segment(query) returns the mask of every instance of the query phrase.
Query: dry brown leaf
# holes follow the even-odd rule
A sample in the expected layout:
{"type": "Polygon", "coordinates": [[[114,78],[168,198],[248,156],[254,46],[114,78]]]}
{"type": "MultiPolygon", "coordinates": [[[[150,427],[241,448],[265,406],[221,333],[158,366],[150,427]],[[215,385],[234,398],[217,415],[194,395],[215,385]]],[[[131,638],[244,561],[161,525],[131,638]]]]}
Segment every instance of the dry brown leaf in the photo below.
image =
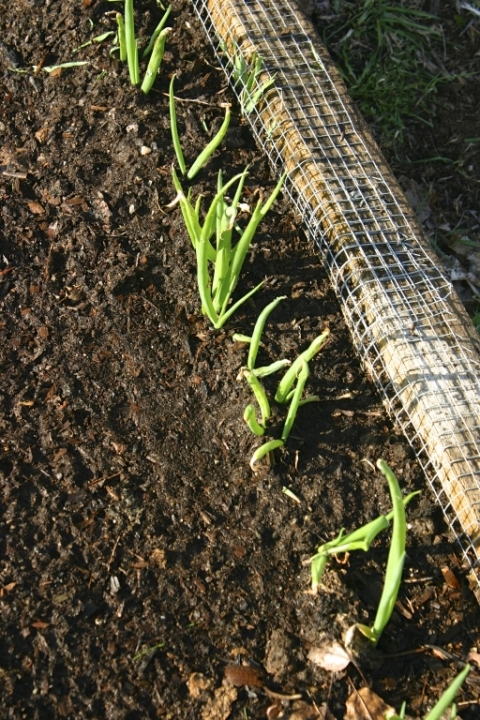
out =
{"type": "Polygon", "coordinates": [[[37,629],[46,629],[48,626],[49,628],[49,623],[38,620],[31,623],[31,626],[37,629]]]}
{"type": "Polygon", "coordinates": [[[478,666],[480,667],[480,653],[477,652],[473,650],[471,651],[470,651],[466,659],[466,662],[469,663],[473,662],[474,663],[478,666]]]}
{"type": "Polygon", "coordinates": [[[34,201],[28,201],[28,206],[31,212],[35,214],[44,214],[45,212],[44,208],[38,202],[34,201]]]}
{"type": "Polygon", "coordinates": [[[347,700],[346,707],[346,713],[343,720],[384,720],[387,713],[391,714],[395,712],[393,708],[386,703],[375,693],[368,688],[365,687],[358,690],[353,691],[347,700]]]}
{"type": "Polygon", "coordinates": [[[334,641],[326,641],[323,645],[310,648],[307,656],[310,661],[326,670],[330,672],[340,672],[346,668],[350,662],[350,656],[342,645],[334,641]]]}
{"type": "Polygon", "coordinates": [[[224,672],[224,676],[232,685],[237,686],[263,687],[262,672],[257,668],[246,665],[231,664],[226,666],[224,672]]]}

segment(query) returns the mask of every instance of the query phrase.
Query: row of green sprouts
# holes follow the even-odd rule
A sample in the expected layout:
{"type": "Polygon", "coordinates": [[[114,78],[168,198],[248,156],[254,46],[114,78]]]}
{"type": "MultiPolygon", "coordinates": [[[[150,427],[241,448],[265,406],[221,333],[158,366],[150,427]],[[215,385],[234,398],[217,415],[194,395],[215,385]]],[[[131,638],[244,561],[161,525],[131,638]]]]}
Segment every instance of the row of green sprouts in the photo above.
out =
{"type": "MultiPolygon", "coordinates": [[[[194,200],[192,186],[186,192],[183,184],[194,180],[221,145],[228,131],[232,115],[232,105],[224,104],[225,116],[217,132],[188,168],[185,160],[177,120],[173,74],[169,89],[169,107],[172,142],[178,167],[172,166],[172,181],[176,196],[170,206],[179,205],[196,260],[197,285],[203,313],[217,331],[223,327],[241,306],[262,288],[263,281],[237,300],[232,300],[244,264],[258,228],[280,193],[285,179],[283,174],[268,199],[259,199],[253,210],[241,200],[249,167],[227,181],[219,169],[212,200],[207,208],[202,209],[202,194],[194,200]],[[247,221],[240,224],[239,217],[247,215],[247,221]]],[[[306,404],[320,402],[317,395],[305,396],[311,363],[327,343],[330,333],[327,328],[292,360],[282,357],[266,365],[256,365],[265,325],[271,314],[287,296],[278,296],[259,313],[251,335],[235,333],[232,340],[249,346],[247,359],[238,376],[252,392],[252,402],[245,407],[243,418],[251,432],[265,441],[254,451],[250,461],[251,470],[256,473],[272,455],[286,444],[300,408],[306,404]],[[281,437],[267,439],[273,401],[285,411],[281,437]],[[275,374],[281,374],[273,398],[269,396],[262,379],[275,374]]],[[[346,535],[343,529],[336,538],[322,545],[310,560],[312,593],[318,593],[327,563],[334,554],[368,550],[380,532],[392,526],[392,533],[382,593],[373,624],[354,623],[347,632],[344,641],[347,658],[354,660],[366,648],[375,648],[393,613],[401,585],[406,552],[406,506],[417,493],[403,497],[397,478],[384,460],[378,460],[377,466],[387,480],[393,511],[346,535]]],[[[239,92],[241,114],[248,115],[274,85],[275,77],[261,76],[263,68],[262,59],[256,53],[248,62],[236,51],[233,63],[232,78],[239,92]]],[[[127,61],[132,85],[140,83],[139,58],[133,18],[133,0],[125,0],[124,16],[117,14],[120,59],[127,61]]],[[[141,87],[143,92],[149,92],[160,66],[170,28],[165,27],[171,9],[169,6],[140,58],[150,58],[141,87]]],[[[471,669],[467,663],[424,720],[439,720],[451,706],[450,718],[456,717],[455,696],[471,669]]],[[[391,720],[400,720],[405,717],[405,704],[398,715],[390,715],[391,720]]]]}

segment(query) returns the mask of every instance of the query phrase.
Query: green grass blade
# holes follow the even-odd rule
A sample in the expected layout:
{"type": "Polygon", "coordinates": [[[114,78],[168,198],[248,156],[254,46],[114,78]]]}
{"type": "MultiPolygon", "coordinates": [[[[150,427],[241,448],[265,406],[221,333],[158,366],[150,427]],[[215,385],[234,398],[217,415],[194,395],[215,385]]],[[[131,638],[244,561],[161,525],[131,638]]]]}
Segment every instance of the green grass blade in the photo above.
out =
{"type": "Polygon", "coordinates": [[[154,83],[164,56],[165,46],[167,35],[171,32],[172,28],[164,28],[158,36],[155,42],[149,63],[148,64],[145,76],[140,89],[146,94],[149,93],[154,83]]]}
{"type": "Polygon", "coordinates": [[[228,104],[226,108],[225,118],[218,132],[196,159],[187,174],[189,180],[193,179],[208,161],[223,140],[229,127],[231,115],[231,109],[228,104]]]}
{"type": "Polygon", "coordinates": [[[173,74],[169,88],[169,102],[170,124],[173,145],[178,164],[183,176],[187,171],[184,157],[180,141],[178,130],[176,111],[174,93],[174,82],[177,74],[173,74]]]}
{"type": "Polygon", "coordinates": [[[134,15],[133,0],[125,0],[124,14],[125,30],[125,36],[127,59],[131,84],[135,86],[139,85],[139,70],[138,51],[135,36],[134,15]]]}
{"type": "Polygon", "coordinates": [[[285,300],[287,296],[279,296],[268,305],[264,309],[260,314],[255,324],[252,336],[252,342],[251,342],[248,355],[247,366],[250,370],[254,369],[255,364],[261,341],[261,337],[267,320],[271,313],[284,298],[285,300]]]}
{"type": "Polygon", "coordinates": [[[172,7],[169,5],[164,15],[155,29],[151,37],[147,46],[144,50],[141,57],[142,60],[148,56],[152,50],[156,40],[162,31],[164,27],[171,12],[172,7]]]}

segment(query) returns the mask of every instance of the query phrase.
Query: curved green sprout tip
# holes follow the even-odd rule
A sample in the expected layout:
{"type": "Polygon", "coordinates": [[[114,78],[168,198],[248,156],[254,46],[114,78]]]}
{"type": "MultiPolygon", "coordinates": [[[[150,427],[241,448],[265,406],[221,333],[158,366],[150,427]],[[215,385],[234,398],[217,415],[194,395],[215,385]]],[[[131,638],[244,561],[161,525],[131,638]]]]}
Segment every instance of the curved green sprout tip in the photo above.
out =
{"type": "Polygon", "coordinates": [[[393,521],[392,540],[388,557],[384,588],[372,630],[374,634],[376,645],[394,609],[401,583],[401,579],[405,557],[406,535],[406,519],[404,502],[397,478],[384,460],[378,459],[377,466],[387,479],[392,500],[393,508],[393,521]]]}
{"type": "Polygon", "coordinates": [[[250,461],[250,466],[253,472],[256,472],[259,468],[260,461],[268,454],[274,450],[280,448],[284,444],[282,440],[272,440],[266,443],[265,443],[258,448],[254,453],[250,461]]]}
{"type": "Polygon", "coordinates": [[[261,424],[265,427],[267,421],[271,416],[271,408],[265,391],[260,382],[252,371],[248,370],[248,368],[243,368],[242,373],[250,386],[254,394],[260,408],[262,419],[261,424]]]}
{"type": "Polygon", "coordinates": [[[207,145],[194,162],[188,171],[187,170],[179,135],[175,102],[174,89],[174,82],[177,74],[174,74],[171,79],[169,90],[169,103],[170,125],[174,150],[182,175],[186,175],[188,180],[192,180],[206,164],[215,151],[220,145],[227,133],[231,117],[231,107],[227,104],[223,123],[214,137],[207,145]]]}
{"type": "Polygon", "coordinates": [[[254,369],[255,364],[260,346],[262,334],[267,320],[272,311],[273,311],[282,300],[286,299],[287,296],[279,296],[273,300],[270,304],[266,306],[260,314],[255,324],[248,355],[247,366],[250,370],[254,369]]]}
{"type": "Polygon", "coordinates": [[[162,31],[170,14],[172,9],[171,4],[166,10],[164,15],[154,31],[151,37],[147,46],[144,50],[140,59],[144,60],[150,53],[153,49],[155,42],[162,31]]]}
{"type": "Polygon", "coordinates": [[[230,123],[231,113],[231,106],[227,104],[226,107],[225,118],[220,128],[217,133],[197,158],[187,173],[187,177],[189,180],[193,179],[208,161],[223,140],[227,132],[230,123]]]}
{"type": "Polygon", "coordinates": [[[309,370],[307,362],[302,358],[301,368],[299,373],[296,387],[292,398],[289,407],[283,431],[281,436],[284,443],[287,441],[297,415],[297,414],[304,388],[309,376],[309,370]]]}
{"type": "Polygon", "coordinates": [[[317,554],[310,559],[311,564],[312,592],[316,593],[320,584],[323,571],[328,557],[334,554],[349,552],[356,550],[368,551],[372,542],[380,532],[389,527],[391,521],[394,520],[394,531],[397,544],[394,550],[393,560],[389,557],[388,563],[392,566],[389,574],[387,566],[388,584],[386,579],[384,590],[385,600],[382,596],[374,626],[375,630],[364,626],[359,627],[362,633],[368,637],[375,645],[393,610],[398,592],[403,564],[402,541],[404,546],[406,529],[405,512],[399,506],[399,499],[404,509],[419,492],[412,492],[403,499],[395,476],[384,461],[380,459],[378,466],[383,472],[388,471],[389,485],[394,509],[385,516],[381,516],[362,527],[346,535],[343,528],[335,539],[326,543],[318,548],[317,554]]]}
{"type": "MultiPolygon", "coordinates": [[[[287,359],[283,359],[274,362],[269,365],[258,368],[254,368],[252,371],[256,377],[261,378],[275,373],[282,369],[291,365],[291,362],[287,359]]],[[[301,402],[306,402],[305,400],[301,402]]]]}
{"type": "Polygon", "coordinates": [[[304,360],[307,364],[321,350],[326,343],[330,335],[330,331],[327,329],[311,343],[311,345],[302,353],[298,357],[293,363],[280,382],[275,395],[276,402],[281,403],[287,402],[290,398],[289,394],[294,383],[301,369],[304,360]]]}
{"type": "Polygon", "coordinates": [[[245,409],[243,417],[249,428],[253,433],[259,436],[263,436],[265,432],[265,427],[259,424],[256,418],[255,410],[254,406],[250,404],[245,409]]]}
{"type": "Polygon", "coordinates": [[[152,53],[149,61],[144,79],[141,86],[141,90],[146,94],[149,93],[154,83],[164,56],[165,46],[167,36],[173,29],[169,27],[162,30],[158,35],[154,43],[152,53]]]}

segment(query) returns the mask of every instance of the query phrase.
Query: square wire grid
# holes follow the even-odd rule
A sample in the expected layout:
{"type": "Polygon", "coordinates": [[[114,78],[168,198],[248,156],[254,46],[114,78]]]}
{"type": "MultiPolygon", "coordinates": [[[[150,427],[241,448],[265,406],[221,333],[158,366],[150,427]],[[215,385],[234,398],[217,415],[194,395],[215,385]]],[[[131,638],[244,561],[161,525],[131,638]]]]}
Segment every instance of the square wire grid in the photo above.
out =
{"type": "Polygon", "coordinates": [[[471,569],[474,588],[480,599],[480,357],[476,334],[452,287],[440,269],[393,176],[353,106],[341,80],[313,28],[288,0],[192,0],[198,15],[243,109],[263,82],[274,81],[247,116],[257,140],[277,172],[288,171],[285,189],[302,217],[307,231],[317,243],[342,307],[360,358],[382,393],[387,409],[402,429],[414,449],[434,493],[471,569]],[[263,66],[250,92],[244,83],[260,57],[263,66]]]}

